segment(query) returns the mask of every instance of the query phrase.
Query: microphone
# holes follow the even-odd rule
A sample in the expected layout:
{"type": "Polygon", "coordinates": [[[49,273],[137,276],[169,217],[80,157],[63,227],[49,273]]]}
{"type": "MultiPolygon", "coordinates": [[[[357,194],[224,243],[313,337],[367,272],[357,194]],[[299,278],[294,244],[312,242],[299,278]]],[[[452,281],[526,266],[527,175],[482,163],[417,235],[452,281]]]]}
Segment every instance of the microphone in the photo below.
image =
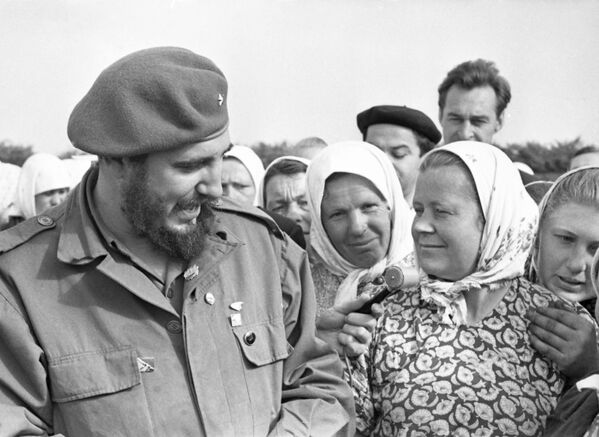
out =
{"type": "Polygon", "coordinates": [[[403,268],[395,265],[386,268],[382,275],[374,279],[372,283],[383,286],[379,292],[378,292],[368,301],[357,310],[355,312],[363,314],[370,314],[372,305],[376,303],[379,303],[389,296],[397,292],[402,288],[411,288],[417,286],[419,282],[419,273],[417,269],[408,267],[403,268]]]}

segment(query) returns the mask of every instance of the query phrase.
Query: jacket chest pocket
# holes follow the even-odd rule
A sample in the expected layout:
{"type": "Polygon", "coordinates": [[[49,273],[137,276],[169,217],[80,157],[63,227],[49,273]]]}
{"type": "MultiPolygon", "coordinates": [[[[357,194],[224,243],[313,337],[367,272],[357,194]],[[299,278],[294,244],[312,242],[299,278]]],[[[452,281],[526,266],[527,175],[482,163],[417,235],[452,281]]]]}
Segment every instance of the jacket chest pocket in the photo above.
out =
{"type": "Polygon", "coordinates": [[[137,354],[134,348],[126,346],[106,350],[92,351],[49,359],[48,369],[52,399],[60,417],[59,423],[64,423],[65,429],[61,431],[68,435],[85,435],[104,436],[153,436],[149,411],[137,364],[137,354]]]}
{"type": "Polygon", "coordinates": [[[268,424],[275,420],[279,413],[282,394],[282,387],[284,376],[284,361],[290,354],[292,348],[287,342],[284,324],[282,319],[244,325],[233,329],[238,344],[244,358],[244,375],[253,414],[256,435],[266,434],[268,430],[268,424]]]}

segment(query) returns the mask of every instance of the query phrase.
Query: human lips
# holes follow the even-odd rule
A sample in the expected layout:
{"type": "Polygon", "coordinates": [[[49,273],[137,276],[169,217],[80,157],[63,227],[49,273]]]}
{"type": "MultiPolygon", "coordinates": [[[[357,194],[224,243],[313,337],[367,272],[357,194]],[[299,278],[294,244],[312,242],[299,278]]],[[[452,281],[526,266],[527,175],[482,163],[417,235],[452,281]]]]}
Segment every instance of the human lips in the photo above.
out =
{"type": "Polygon", "coordinates": [[[585,285],[587,281],[582,281],[575,278],[565,277],[560,275],[556,275],[558,286],[566,291],[571,292],[579,292],[585,285]]]}

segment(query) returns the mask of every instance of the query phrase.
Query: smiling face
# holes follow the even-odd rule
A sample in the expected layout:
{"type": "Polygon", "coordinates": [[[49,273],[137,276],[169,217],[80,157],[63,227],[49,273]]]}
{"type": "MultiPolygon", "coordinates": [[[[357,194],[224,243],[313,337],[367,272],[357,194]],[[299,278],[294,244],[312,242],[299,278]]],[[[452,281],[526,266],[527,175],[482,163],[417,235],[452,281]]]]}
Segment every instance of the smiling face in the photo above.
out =
{"type": "Polygon", "coordinates": [[[472,183],[464,169],[453,165],[437,168],[431,168],[422,172],[417,179],[413,204],[416,215],[412,225],[412,234],[419,263],[422,269],[429,275],[450,281],[454,281],[462,279],[475,271],[478,260],[484,222],[472,183]]]}
{"type": "Polygon", "coordinates": [[[559,296],[572,301],[581,301],[595,297],[590,278],[591,262],[596,251],[599,246],[599,208],[574,202],[570,202],[559,207],[550,213],[543,221],[540,226],[538,248],[536,261],[540,283],[559,296]]]}
{"type": "Polygon", "coordinates": [[[249,171],[242,162],[235,158],[225,158],[222,165],[222,177],[221,182],[222,186],[223,196],[229,197],[242,205],[249,206],[253,205],[256,191],[251,175],[249,171]]]}
{"type": "Polygon", "coordinates": [[[375,124],[368,127],[365,141],[374,145],[386,153],[391,160],[393,164],[400,181],[404,195],[407,201],[411,197],[418,172],[418,168],[420,161],[420,149],[413,131],[410,129],[395,125],[389,124],[375,124]]]}
{"type": "Polygon", "coordinates": [[[138,163],[128,160],[124,161],[124,173],[121,183],[121,209],[136,233],[149,239],[153,244],[173,256],[186,259],[199,255],[212,215],[210,204],[221,196],[221,167],[223,154],[230,146],[228,133],[208,142],[186,146],[173,150],[148,155],[144,162],[138,163]]]}
{"type": "Polygon", "coordinates": [[[372,266],[386,255],[390,243],[391,229],[391,220],[389,206],[380,193],[370,181],[360,176],[353,174],[338,174],[326,181],[321,207],[322,224],[331,242],[340,255],[349,262],[359,267],[368,268],[372,266]]]}

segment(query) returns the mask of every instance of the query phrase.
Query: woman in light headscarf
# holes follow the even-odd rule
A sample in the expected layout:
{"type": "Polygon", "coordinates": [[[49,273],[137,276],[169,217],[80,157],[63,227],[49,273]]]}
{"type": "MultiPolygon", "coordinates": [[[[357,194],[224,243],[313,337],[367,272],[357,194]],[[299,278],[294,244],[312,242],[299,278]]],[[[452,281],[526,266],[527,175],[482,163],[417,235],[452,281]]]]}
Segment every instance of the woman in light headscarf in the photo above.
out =
{"type": "Polygon", "coordinates": [[[14,204],[20,172],[20,167],[13,164],[0,162],[0,230],[5,228],[9,221],[9,217],[15,213],[15,208],[14,204]]]}
{"type": "MultiPolygon", "coordinates": [[[[564,379],[556,365],[533,349],[527,331],[526,312],[560,299],[549,291],[523,279],[524,265],[533,240],[538,214],[536,204],[526,192],[514,165],[502,151],[492,145],[464,140],[432,150],[423,159],[417,180],[413,204],[416,216],[412,226],[416,254],[421,270],[420,286],[415,290],[393,295],[388,301],[373,337],[365,373],[354,372],[354,377],[368,380],[359,386],[368,389],[356,396],[359,432],[372,435],[400,435],[418,432],[425,435],[538,435],[542,433],[547,417],[551,414],[564,387],[564,379]]],[[[572,310],[584,313],[581,307],[572,310]]]]}
{"type": "MultiPolygon", "coordinates": [[[[413,214],[403,197],[401,186],[391,163],[385,154],[372,145],[362,142],[344,142],[329,146],[316,156],[309,166],[307,174],[307,193],[311,216],[311,266],[318,306],[317,321],[318,335],[337,349],[341,355],[358,356],[365,351],[370,339],[369,331],[374,327],[374,318],[369,314],[359,314],[355,312],[382,284],[376,285],[388,266],[412,267],[414,271],[413,245],[409,230],[413,214]]],[[[374,317],[378,314],[375,306],[374,317]]]]}
{"type": "Polygon", "coordinates": [[[70,175],[67,168],[62,161],[54,155],[43,153],[38,153],[29,157],[22,166],[18,184],[15,204],[23,218],[27,219],[43,213],[44,211],[61,203],[67,196],[71,183],[70,175]]]}
{"type": "MultiPolygon", "coordinates": [[[[597,299],[596,290],[593,286],[592,261],[599,245],[599,166],[577,168],[562,175],[554,182],[542,199],[539,206],[540,213],[539,226],[532,253],[529,278],[543,286],[566,301],[577,302],[594,315],[597,299]]],[[[531,322],[529,329],[532,344],[538,351],[554,361],[567,378],[571,388],[560,400],[553,416],[548,421],[546,435],[561,436],[582,436],[598,412],[597,395],[590,390],[581,390],[589,376],[599,372],[599,349],[597,345],[596,326],[558,302],[545,308],[540,308],[529,315],[531,322]]]]}
{"type": "Polygon", "coordinates": [[[222,171],[222,181],[223,195],[231,198],[243,205],[252,205],[257,206],[259,203],[259,184],[263,177],[265,171],[261,160],[257,154],[250,148],[246,146],[235,145],[224,155],[222,171]]]}

